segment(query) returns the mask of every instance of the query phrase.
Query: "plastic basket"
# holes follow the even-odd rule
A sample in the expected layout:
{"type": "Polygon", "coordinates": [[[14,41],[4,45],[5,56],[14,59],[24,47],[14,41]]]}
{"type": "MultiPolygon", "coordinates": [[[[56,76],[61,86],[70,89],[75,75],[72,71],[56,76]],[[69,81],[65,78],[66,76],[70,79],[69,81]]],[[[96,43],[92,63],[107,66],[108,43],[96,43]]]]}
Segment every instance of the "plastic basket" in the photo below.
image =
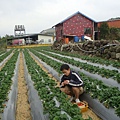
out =
{"type": "Polygon", "coordinates": [[[81,112],[84,112],[88,110],[88,103],[86,101],[82,101],[84,102],[77,103],[78,106],[81,110],[81,112]]]}

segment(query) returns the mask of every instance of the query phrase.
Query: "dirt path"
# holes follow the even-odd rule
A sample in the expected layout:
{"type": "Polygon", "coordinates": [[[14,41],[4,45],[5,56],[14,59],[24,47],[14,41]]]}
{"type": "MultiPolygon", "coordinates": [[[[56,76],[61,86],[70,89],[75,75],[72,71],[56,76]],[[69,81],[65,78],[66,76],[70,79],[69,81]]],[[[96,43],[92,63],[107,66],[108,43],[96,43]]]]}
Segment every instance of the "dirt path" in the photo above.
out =
{"type": "MultiPolygon", "coordinates": [[[[82,113],[82,117],[85,119],[88,119],[89,117],[89,115],[92,119],[93,120],[101,120],[92,110],[88,109],[87,111],[82,113]]],[[[37,60],[35,58],[32,54],[30,54],[31,56],[40,67],[47,73],[49,73],[47,69],[37,60]]],[[[47,75],[50,77],[58,83],[57,87],[58,85],[59,87],[59,82],[50,74],[47,75]]]]}
{"type": "Polygon", "coordinates": [[[93,120],[101,120],[92,110],[88,109],[87,111],[82,113],[82,117],[85,119],[88,119],[89,117],[89,115],[92,119],[93,120]]]}
{"type": "Polygon", "coordinates": [[[20,61],[19,66],[18,81],[18,90],[17,101],[16,116],[16,120],[32,120],[30,108],[30,105],[28,101],[28,93],[27,95],[28,92],[24,76],[24,70],[23,57],[21,52],[20,55],[20,61]]]}

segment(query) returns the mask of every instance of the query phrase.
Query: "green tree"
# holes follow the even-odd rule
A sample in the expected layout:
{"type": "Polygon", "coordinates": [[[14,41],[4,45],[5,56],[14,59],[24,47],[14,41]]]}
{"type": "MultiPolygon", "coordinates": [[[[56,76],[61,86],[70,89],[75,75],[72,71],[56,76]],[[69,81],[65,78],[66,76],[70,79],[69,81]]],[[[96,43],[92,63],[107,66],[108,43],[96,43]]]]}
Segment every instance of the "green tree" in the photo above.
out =
{"type": "Polygon", "coordinates": [[[109,27],[107,23],[108,22],[105,22],[101,24],[99,29],[100,31],[100,39],[108,39],[109,33],[109,27]]]}
{"type": "Polygon", "coordinates": [[[111,27],[109,31],[110,31],[109,38],[111,40],[119,40],[120,38],[120,30],[118,28],[112,27],[111,27]]]}
{"type": "Polygon", "coordinates": [[[6,48],[7,45],[6,44],[7,39],[10,39],[14,37],[13,35],[7,35],[6,33],[6,35],[0,38],[0,49],[6,48]]]}

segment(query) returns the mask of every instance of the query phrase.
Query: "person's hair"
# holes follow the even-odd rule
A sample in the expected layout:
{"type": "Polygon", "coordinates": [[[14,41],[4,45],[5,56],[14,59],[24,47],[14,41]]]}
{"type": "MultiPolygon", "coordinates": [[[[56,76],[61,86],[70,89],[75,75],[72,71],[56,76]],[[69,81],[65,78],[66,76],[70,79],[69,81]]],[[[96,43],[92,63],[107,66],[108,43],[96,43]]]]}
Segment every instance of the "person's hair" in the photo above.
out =
{"type": "Polygon", "coordinates": [[[69,70],[70,69],[69,65],[65,64],[62,64],[60,70],[61,71],[65,70],[69,70]]]}

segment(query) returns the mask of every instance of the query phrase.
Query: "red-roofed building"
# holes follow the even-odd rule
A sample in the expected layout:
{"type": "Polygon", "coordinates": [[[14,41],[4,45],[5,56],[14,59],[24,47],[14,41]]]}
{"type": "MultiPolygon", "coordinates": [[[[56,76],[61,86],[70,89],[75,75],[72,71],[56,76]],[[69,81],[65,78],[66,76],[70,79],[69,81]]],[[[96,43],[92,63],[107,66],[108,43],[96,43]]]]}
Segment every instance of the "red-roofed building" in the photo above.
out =
{"type": "Polygon", "coordinates": [[[85,35],[91,37],[93,39],[95,39],[95,33],[97,30],[97,22],[96,22],[92,19],[85,15],[79,12],[76,12],[76,13],[70,16],[64,20],[59,23],[55,25],[56,36],[56,40],[68,37],[70,40],[71,36],[73,40],[73,36],[78,36],[80,38],[85,35]]]}
{"type": "Polygon", "coordinates": [[[101,24],[105,22],[107,22],[109,27],[112,28],[110,27],[120,28],[120,19],[116,19],[118,20],[113,20],[103,21],[98,23],[98,27],[100,27],[101,24]]]}

